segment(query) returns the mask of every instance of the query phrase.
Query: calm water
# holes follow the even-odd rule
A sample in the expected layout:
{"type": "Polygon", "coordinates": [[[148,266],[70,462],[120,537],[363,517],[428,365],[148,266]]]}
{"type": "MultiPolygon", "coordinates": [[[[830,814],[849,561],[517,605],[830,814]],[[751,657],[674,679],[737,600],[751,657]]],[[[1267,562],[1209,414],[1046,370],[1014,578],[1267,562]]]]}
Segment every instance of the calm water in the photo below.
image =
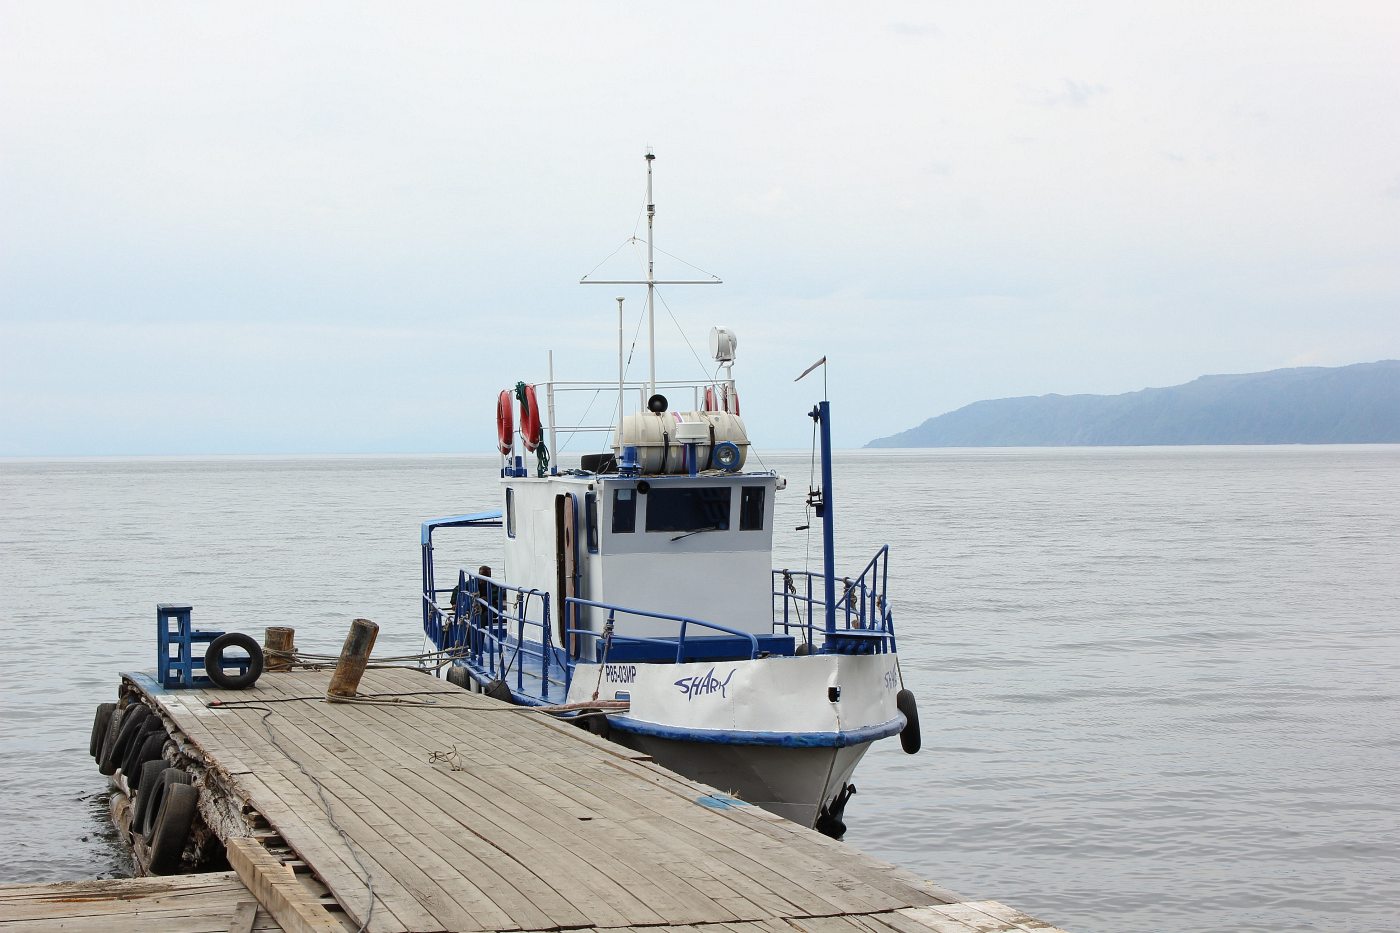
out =
{"type": "MultiPolygon", "coordinates": [[[[837,457],[842,568],[854,572],[880,543],[892,543],[892,585],[905,678],[920,696],[925,751],[914,758],[883,742],[859,770],[847,841],[969,896],[998,898],[1075,931],[1394,930],[1400,881],[1400,447],[857,451],[837,457]]],[[[189,600],[199,626],[259,632],[269,624],[295,625],[300,645],[336,649],[352,616],[379,620],[383,649],[417,649],[418,521],[494,502],[493,459],[429,458],[0,462],[0,881],[118,876],[130,868],[109,833],[101,778],[86,753],[93,706],[113,698],[118,671],[154,667],[154,604],[189,600]]],[[[778,528],[799,525],[807,455],[766,457],[791,480],[778,528]]],[[[779,564],[803,566],[806,533],[781,532],[779,564]]],[[[484,539],[462,561],[498,563],[496,547],[484,539]]]]}

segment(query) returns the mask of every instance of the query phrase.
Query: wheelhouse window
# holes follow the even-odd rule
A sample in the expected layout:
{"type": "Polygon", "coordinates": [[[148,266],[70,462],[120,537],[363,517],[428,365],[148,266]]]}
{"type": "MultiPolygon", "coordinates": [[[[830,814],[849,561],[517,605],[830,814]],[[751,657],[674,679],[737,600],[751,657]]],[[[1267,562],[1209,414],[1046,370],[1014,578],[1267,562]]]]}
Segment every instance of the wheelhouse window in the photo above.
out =
{"type": "Polygon", "coordinates": [[[597,497],[595,492],[589,491],[585,497],[585,512],[587,548],[590,553],[597,553],[599,548],[598,518],[597,497]]]}
{"type": "Polygon", "coordinates": [[[765,508],[765,488],[761,486],[744,486],[741,491],[740,514],[740,523],[739,527],[741,531],[762,530],[764,522],[765,508]]]}
{"type": "Polygon", "coordinates": [[[516,537],[515,503],[514,492],[513,488],[507,486],[506,493],[506,528],[508,536],[512,538],[516,537]]]}
{"type": "Polygon", "coordinates": [[[646,512],[646,531],[651,532],[691,532],[705,530],[725,530],[729,529],[731,493],[731,487],[672,487],[654,486],[649,493],[646,512]]]}
{"type": "Polygon", "coordinates": [[[636,489],[629,487],[614,489],[612,507],[612,533],[633,533],[635,529],[637,494],[636,489]]]}

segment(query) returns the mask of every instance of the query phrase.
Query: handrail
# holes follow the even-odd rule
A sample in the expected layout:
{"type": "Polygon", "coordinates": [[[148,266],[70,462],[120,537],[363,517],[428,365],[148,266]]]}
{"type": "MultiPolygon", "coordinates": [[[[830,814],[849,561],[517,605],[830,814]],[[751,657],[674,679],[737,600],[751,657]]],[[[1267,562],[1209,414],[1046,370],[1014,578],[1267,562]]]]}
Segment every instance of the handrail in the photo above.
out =
{"type": "MultiPolygon", "coordinates": [[[[608,610],[607,624],[612,625],[618,612],[636,616],[680,623],[680,629],[674,640],[676,644],[676,663],[682,663],[685,651],[687,626],[694,625],[746,638],[751,642],[750,659],[757,658],[760,649],[757,638],[752,633],[719,624],[686,617],[631,608],[575,597],[566,597],[566,623],[577,617],[577,607],[590,607],[608,610]]],[[[674,639],[664,636],[625,636],[625,640],[656,643],[668,643],[674,639]]],[[[600,631],[569,626],[565,629],[568,635],[585,635],[602,636],[600,631]]],[[[580,660],[583,638],[574,639],[570,657],[574,660],[580,660]]]]}
{"type": "Polygon", "coordinates": [[[424,590],[425,631],[438,647],[465,647],[470,661],[493,677],[505,680],[513,671],[516,691],[524,692],[525,665],[517,663],[521,656],[539,660],[542,689],[547,695],[551,682],[551,665],[558,667],[563,675],[563,686],[566,694],[572,673],[572,666],[553,643],[550,621],[550,593],[538,589],[515,586],[460,570],[456,588],[431,586],[424,590]],[[443,592],[453,592],[457,597],[453,606],[444,609],[436,600],[443,592]],[[540,601],[541,619],[531,618],[528,612],[530,598],[538,596],[540,601]],[[540,630],[538,645],[525,637],[527,627],[540,630]],[[508,605],[510,592],[516,594],[513,607],[508,605]]]}
{"type": "MultiPolygon", "coordinates": [[[[888,544],[878,550],[855,579],[843,578],[839,582],[845,587],[834,603],[840,625],[832,632],[821,631],[829,637],[850,633],[860,633],[861,637],[882,636],[888,640],[889,651],[895,650],[893,615],[886,597],[888,582],[888,544]]],[[[804,632],[809,645],[814,643],[818,632],[815,617],[825,609],[825,600],[817,593],[815,584],[825,578],[818,572],[774,569],[773,573],[774,629],[790,635],[794,627],[804,632]],[[805,592],[800,592],[796,580],[805,582],[805,592]]]]}

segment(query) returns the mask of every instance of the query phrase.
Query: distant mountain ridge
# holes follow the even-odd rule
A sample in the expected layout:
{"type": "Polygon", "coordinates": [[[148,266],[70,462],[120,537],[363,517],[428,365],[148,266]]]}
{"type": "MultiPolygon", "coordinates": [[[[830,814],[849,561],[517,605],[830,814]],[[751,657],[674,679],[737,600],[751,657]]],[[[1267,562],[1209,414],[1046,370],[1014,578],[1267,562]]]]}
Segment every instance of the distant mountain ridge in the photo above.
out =
{"type": "Polygon", "coordinates": [[[868,442],[867,447],[1095,446],[1269,444],[1400,443],[1400,359],[1335,367],[1304,367],[1235,375],[1208,375],[1178,386],[1144,389],[1119,395],[1050,395],[980,401],[930,419],[910,430],[868,442]]]}

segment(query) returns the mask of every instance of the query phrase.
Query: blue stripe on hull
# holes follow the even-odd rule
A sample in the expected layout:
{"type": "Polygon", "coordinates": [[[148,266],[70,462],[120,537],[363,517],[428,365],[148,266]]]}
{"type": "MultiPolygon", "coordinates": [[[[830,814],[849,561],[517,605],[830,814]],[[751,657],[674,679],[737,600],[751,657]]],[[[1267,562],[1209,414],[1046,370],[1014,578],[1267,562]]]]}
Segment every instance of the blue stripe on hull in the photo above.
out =
{"type": "Polygon", "coordinates": [[[696,729],[662,725],[617,715],[607,716],[611,727],[616,730],[664,739],[703,743],[742,745],[758,745],[797,748],[854,746],[899,734],[907,723],[903,714],[897,714],[895,718],[884,723],[853,730],[833,732],[770,732],[696,729]]]}

